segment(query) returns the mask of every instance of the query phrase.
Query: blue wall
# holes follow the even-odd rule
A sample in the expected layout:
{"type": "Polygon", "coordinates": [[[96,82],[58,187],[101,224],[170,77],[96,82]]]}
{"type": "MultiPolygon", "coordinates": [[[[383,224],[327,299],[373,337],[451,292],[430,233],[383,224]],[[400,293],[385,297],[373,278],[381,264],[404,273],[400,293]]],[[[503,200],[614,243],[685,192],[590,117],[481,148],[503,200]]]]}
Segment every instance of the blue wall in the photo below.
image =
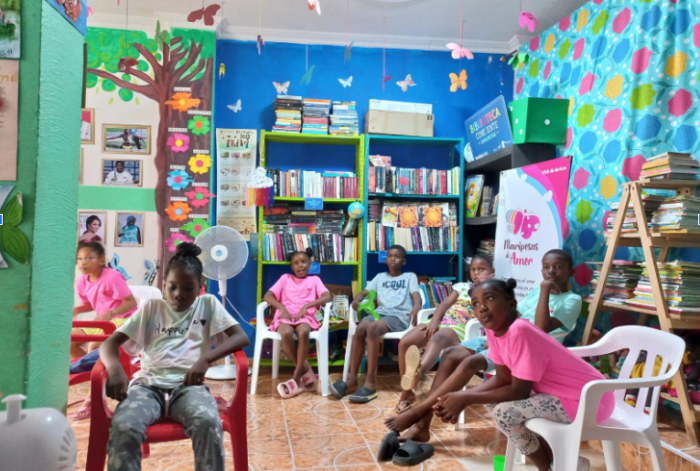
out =
{"type": "MultiPolygon", "coordinates": [[[[511,68],[495,54],[476,54],[473,61],[462,60],[461,65],[468,73],[468,90],[450,93],[449,72],[460,72],[460,62],[451,58],[449,51],[386,50],[387,73],[392,77],[382,92],[382,50],[375,48],[353,48],[351,61],[344,63],[344,47],[308,45],[308,64],[315,67],[310,84],[301,85],[300,80],[306,69],[306,46],[296,44],[268,43],[259,56],[254,42],[219,41],[217,45],[217,62],[225,64],[226,76],[216,80],[215,121],[217,128],[271,129],[275,120],[273,104],[277,94],[272,82],[290,82],[288,94],[306,97],[339,100],[353,100],[357,102],[361,129],[364,129],[364,116],[371,98],[432,104],[435,117],[435,136],[466,138],[463,121],[495,97],[502,94],[508,102],[513,98],[514,74],[511,68]],[[404,93],[396,83],[410,73],[416,85],[404,93]],[[242,103],[242,110],[235,114],[226,106],[236,103],[239,98],[242,103]],[[352,87],[343,88],[337,78],[345,79],[353,75],[352,87]]],[[[247,321],[255,317],[256,295],[256,263],[251,261],[240,275],[229,282],[228,297],[247,321]]],[[[244,325],[251,339],[248,355],[252,355],[253,330],[244,325]]],[[[323,150],[308,148],[309,160],[314,159],[311,153],[323,150]]]]}

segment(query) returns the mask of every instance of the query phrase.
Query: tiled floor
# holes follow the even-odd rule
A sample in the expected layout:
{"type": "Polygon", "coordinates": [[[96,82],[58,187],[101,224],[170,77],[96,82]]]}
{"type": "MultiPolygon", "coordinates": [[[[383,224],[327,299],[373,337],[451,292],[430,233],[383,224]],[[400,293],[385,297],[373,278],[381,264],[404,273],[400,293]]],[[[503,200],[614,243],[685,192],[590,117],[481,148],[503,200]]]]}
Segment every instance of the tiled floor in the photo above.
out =
{"type": "MultiPolygon", "coordinates": [[[[402,468],[375,460],[379,442],[386,431],[382,419],[392,416],[399,390],[399,376],[379,375],[381,390],[378,398],[369,404],[359,405],[326,397],[316,394],[304,393],[292,399],[282,400],[276,393],[276,381],[271,381],[269,371],[261,371],[257,395],[248,397],[248,416],[249,466],[252,471],[274,470],[345,471],[372,471],[402,469],[450,471],[454,470],[493,471],[492,456],[504,454],[506,441],[494,427],[489,407],[479,406],[471,407],[467,415],[467,423],[458,431],[436,419],[433,423],[432,443],[435,447],[435,456],[421,466],[402,468]]],[[[151,445],[151,456],[142,463],[145,471],[194,470],[192,450],[188,441],[151,445]]],[[[647,456],[636,447],[626,445],[623,449],[626,470],[652,470],[647,456]]],[[[85,465],[89,431],[89,421],[74,423],[78,444],[78,469],[83,470],[85,465]]],[[[606,470],[599,445],[584,445],[581,453],[591,459],[593,471],[606,470]]],[[[235,382],[208,381],[212,394],[229,399],[232,395],[235,382]]],[[[667,463],[668,471],[700,469],[668,452],[667,463]]],[[[81,398],[88,390],[88,383],[71,387],[69,404],[81,398]]],[[[682,448],[684,434],[667,429],[667,437],[675,439],[682,448]]],[[[227,471],[232,469],[230,444],[227,444],[227,471]]],[[[430,389],[429,377],[422,385],[423,390],[430,389]]],[[[339,379],[340,373],[333,373],[332,380],[339,379]]],[[[69,412],[77,410],[78,404],[70,407],[69,412]]],[[[515,467],[520,470],[535,468],[529,467],[515,467]]],[[[282,373],[282,379],[287,379],[288,374],[282,373]]]]}

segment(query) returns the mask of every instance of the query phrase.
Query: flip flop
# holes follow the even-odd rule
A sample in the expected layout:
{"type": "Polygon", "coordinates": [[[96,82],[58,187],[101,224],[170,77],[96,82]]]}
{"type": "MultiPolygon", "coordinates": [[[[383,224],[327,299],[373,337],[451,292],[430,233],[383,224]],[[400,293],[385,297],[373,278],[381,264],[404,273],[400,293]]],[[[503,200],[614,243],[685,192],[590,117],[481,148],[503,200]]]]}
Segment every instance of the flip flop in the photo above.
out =
{"type": "Polygon", "coordinates": [[[391,460],[394,455],[398,450],[400,448],[399,435],[397,432],[392,431],[384,436],[380,445],[377,457],[378,461],[387,461],[391,460]]]}
{"type": "Polygon", "coordinates": [[[410,410],[415,402],[416,401],[401,400],[394,409],[394,412],[397,414],[410,410]]]}
{"type": "Polygon", "coordinates": [[[375,390],[371,390],[363,386],[362,386],[349,396],[349,401],[354,403],[363,404],[367,403],[378,397],[378,392],[375,390]]]}
{"type": "Polygon", "coordinates": [[[406,368],[406,373],[401,380],[401,388],[405,391],[410,391],[416,389],[420,380],[421,358],[420,351],[417,346],[413,345],[407,349],[405,356],[406,368]]]}
{"type": "Polygon", "coordinates": [[[434,453],[434,448],[432,445],[425,443],[419,443],[412,440],[407,440],[398,450],[393,456],[393,463],[404,466],[415,466],[429,459],[434,453]]]}
{"type": "Polygon", "coordinates": [[[339,400],[346,396],[348,388],[347,384],[343,380],[335,382],[329,388],[334,397],[339,400]]]}
{"type": "Polygon", "coordinates": [[[316,389],[317,378],[313,371],[313,369],[309,369],[307,372],[302,375],[301,379],[305,389],[310,392],[314,392],[316,389]]]}
{"type": "Polygon", "coordinates": [[[281,397],[286,399],[294,397],[298,395],[303,391],[297,384],[293,379],[289,380],[289,381],[278,384],[277,390],[281,397]]]}

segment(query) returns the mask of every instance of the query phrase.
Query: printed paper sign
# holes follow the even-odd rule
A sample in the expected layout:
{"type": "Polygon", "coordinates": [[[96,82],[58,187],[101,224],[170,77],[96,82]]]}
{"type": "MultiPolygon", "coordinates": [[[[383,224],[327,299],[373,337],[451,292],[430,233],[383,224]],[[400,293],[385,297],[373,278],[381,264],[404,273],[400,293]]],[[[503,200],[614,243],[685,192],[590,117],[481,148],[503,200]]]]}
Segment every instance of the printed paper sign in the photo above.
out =
{"type": "Polygon", "coordinates": [[[305,210],[323,210],[323,198],[305,198],[305,210]]]}
{"type": "Polygon", "coordinates": [[[19,61],[9,60],[0,60],[0,98],[2,101],[2,107],[0,107],[0,141],[2,148],[0,152],[0,181],[17,181],[17,151],[18,119],[18,105],[19,61]]]}

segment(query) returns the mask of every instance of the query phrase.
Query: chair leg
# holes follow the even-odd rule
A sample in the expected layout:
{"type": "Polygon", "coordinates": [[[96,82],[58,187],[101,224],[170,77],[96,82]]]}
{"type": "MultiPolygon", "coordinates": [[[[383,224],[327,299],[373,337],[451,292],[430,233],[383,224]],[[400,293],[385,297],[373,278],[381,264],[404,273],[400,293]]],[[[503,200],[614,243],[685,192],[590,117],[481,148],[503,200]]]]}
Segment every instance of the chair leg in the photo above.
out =
{"type": "Polygon", "coordinates": [[[663,452],[657,427],[647,429],[644,433],[645,437],[648,443],[647,447],[649,450],[653,468],[654,471],[666,471],[665,461],[663,456],[663,452]]]}
{"type": "Polygon", "coordinates": [[[250,389],[250,394],[255,395],[257,390],[257,386],[259,375],[260,362],[261,358],[263,341],[262,335],[256,334],[255,346],[254,351],[254,359],[253,366],[252,379],[250,389]]]}
{"type": "Polygon", "coordinates": [[[570,444],[573,446],[567,447],[558,447],[550,442],[549,443],[552,448],[554,456],[554,462],[553,471],[571,471],[576,469],[579,457],[580,445],[580,441],[575,444],[570,444]]]}
{"type": "Polygon", "coordinates": [[[506,451],[504,471],[512,471],[513,469],[515,458],[515,454],[517,450],[514,444],[511,440],[507,440],[507,447],[506,451]]]}
{"type": "Polygon", "coordinates": [[[272,375],[272,379],[278,379],[279,373],[280,352],[281,348],[281,340],[273,340],[273,352],[272,350],[273,358],[272,375]]]}
{"type": "Polygon", "coordinates": [[[348,374],[349,374],[352,346],[354,332],[348,332],[346,351],[343,372],[343,382],[347,381],[348,374]]]}
{"type": "Polygon", "coordinates": [[[150,446],[148,443],[144,443],[142,446],[142,458],[145,459],[149,457],[150,455],[150,446]]]}
{"type": "Polygon", "coordinates": [[[602,441],[602,445],[604,453],[606,468],[609,471],[621,471],[623,470],[622,466],[620,445],[618,442],[610,441],[602,441]]]}
{"type": "Polygon", "coordinates": [[[107,445],[109,437],[109,425],[105,428],[95,424],[94,428],[91,423],[86,466],[86,471],[104,471],[107,454],[107,445]]]}
{"type": "MultiPolygon", "coordinates": [[[[232,449],[234,471],[249,471],[248,458],[247,428],[247,421],[245,420],[236,420],[231,422],[231,428],[230,433],[232,449]]],[[[245,415],[242,417],[245,419],[245,415]]]]}
{"type": "Polygon", "coordinates": [[[320,377],[322,389],[322,396],[329,396],[329,364],[328,339],[326,335],[326,338],[320,338],[316,340],[318,367],[318,372],[320,377]]]}

